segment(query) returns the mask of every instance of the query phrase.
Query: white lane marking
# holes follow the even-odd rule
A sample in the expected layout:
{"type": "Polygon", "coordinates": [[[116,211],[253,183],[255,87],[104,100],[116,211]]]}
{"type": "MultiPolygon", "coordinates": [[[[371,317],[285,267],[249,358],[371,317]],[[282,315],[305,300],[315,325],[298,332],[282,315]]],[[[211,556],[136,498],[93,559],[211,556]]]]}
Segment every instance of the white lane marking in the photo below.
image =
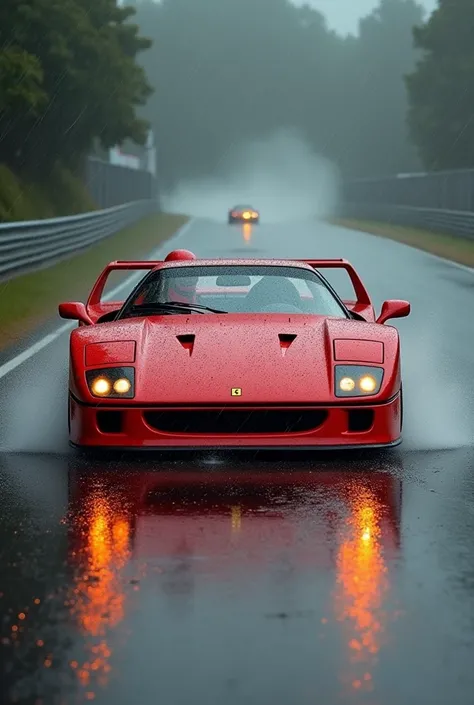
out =
{"type": "MultiPolygon", "coordinates": [[[[360,231],[352,229],[348,227],[338,226],[334,227],[340,227],[355,233],[359,232],[380,238],[381,239],[388,239],[398,244],[415,250],[422,253],[428,257],[443,263],[470,273],[471,275],[474,274],[474,267],[471,267],[432,253],[426,250],[420,248],[415,245],[408,244],[386,236],[382,236],[366,231],[360,231]]],[[[468,237],[463,239],[469,239],[468,237]]]]}
{"type": "MultiPolygon", "coordinates": [[[[0,380],[49,345],[56,340],[67,331],[71,330],[77,326],[77,322],[70,322],[60,326],[59,328],[48,334],[20,353],[0,366],[0,380]]],[[[123,282],[116,287],[103,297],[105,301],[112,299],[123,289],[124,289],[140,277],[140,274],[134,273],[123,282]]],[[[170,243],[182,237],[187,231],[193,223],[195,219],[191,219],[172,236],[168,242],[170,243]]],[[[157,253],[161,252],[165,245],[162,246],[150,254],[149,259],[159,259],[160,255],[157,253]]]]}
{"type": "MultiPolygon", "coordinates": [[[[399,245],[405,246],[415,250],[430,258],[451,266],[462,270],[474,275],[474,267],[471,267],[432,253],[426,250],[420,248],[415,245],[405,243],[388,237],[384,239],[390,239],[394,242],[399,245]]],[[[364,232],[364,234],[374,235],[373,233],[369,233],[364,231],[358,231],[360,232],[364,232]]],[[[384,236],[375,235],[375,237],[384,238],[384,236]]]]}
{"type": "Polygon", "coordinates": [[[21,353],[5,363],[0,368],[0,379],[2,378],[22,364],[55,340],[68,330],[73,328],[75,324],[73,323],[67,323],[41,339],[21,353]]]}
{"type": "MultiPolygon", "coordinates": [[[[56,340],[67,331],[72,329],[76,326],[76,322],[70,322],[62,325],[54,331],[42,338],[31,346],[0,366],[0,380],[4,377],[56,340]]],[[[468,272],[474,275],[474,268],[469,267],[461,264],[419,249],[420,248],[412,247],[419,252],[423,252],[427,256],[435,259],[468,272]]],[[[112,290],[104,298],[105,301],[111,299],[119,292],[133,282],[140,275],[134,274],[112,290]]],[[[181,238],[193,224],[195,219],[192,218],[170,238],[170,243],[181,238]]],[[[155,259],[160,257],[159,253],[164,247],[164,245],[151,253],[149,259],[155,259]]]]}
{"type": "Polygon", "coordinates": [[[460,269],[474,275],[474,268],[448,259],[428,252],[423,250],[419,250],[419,248],[414,248],[423,252],[431,258],[435,259],[453,267],[460,269]]]}

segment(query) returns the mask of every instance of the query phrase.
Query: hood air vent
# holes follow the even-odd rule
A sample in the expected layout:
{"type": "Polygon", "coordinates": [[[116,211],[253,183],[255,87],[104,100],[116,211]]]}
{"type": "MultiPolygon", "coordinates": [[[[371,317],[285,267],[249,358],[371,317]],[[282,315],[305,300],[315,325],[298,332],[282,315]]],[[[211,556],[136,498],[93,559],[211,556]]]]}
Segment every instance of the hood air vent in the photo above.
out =
{"type": "Polygon", "coordinates": [[[279,334],[280,348],[281,346],[282,355],[284,356],[287,350],[291,345],[296,338],[296,334],[279,334]]]}
{"type": "Polygon", "coordinates": [[[189,334],[187,335],[178,335],[177,338],[180,343],[184,349],[188,351],[190,356],[192,355],[194,344],[195,338],[195,334],[189,334]]]}

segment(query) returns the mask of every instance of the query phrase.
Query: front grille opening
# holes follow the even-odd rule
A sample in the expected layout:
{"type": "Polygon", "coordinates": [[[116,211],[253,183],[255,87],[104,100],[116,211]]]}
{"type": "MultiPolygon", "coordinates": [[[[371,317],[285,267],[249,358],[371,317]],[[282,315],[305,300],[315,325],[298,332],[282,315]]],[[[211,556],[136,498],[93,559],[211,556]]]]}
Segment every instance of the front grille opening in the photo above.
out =
{"type": "Polygon", "coordinates": [[[110,434],[117,434],[122,432],[123,424],[123,415],[121,411],[97,411],[97,425],[100,432],[110,434]]]}
{"type": "Polygon", "coordinates": [[[351,432],[365,432],[370,430],[374,421],[374,410],[357,409],[348,411],[348,430],[351,432]]]}
{"type": "Polygon", "coordinates": [[[310,431],[316,429],[322,425],[326,419],[328,412],[324,410],[292,410],[266,409],[262,410],[210,409],[202,410],[169,410],[144,412],[144,417],[147,424],[154,429],[163,432],[181,434],[241,435],[248,434],[286,434],[310,431]]]}

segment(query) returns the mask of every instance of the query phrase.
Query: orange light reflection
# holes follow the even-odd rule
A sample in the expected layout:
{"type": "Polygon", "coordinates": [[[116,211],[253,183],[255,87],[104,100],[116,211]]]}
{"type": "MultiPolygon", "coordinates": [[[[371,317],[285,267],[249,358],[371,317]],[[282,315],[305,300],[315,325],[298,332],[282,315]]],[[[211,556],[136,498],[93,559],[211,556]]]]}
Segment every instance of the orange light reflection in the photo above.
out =
{"type": "Polygon", "coordinates": [[[335,596],[335,605],[337,618],[348,626],[347,644],[349,651],[350,673],[344,674],[343,681],[353,691],[372,691],[372,671],[382,644],[385,622],[384,599],[389,588],[388,570],[383,557],[381,523],[382,506],[369,491],[363,491],[356,499],[346,526],[346,536],[339,549],[337,557],[337,588],[335,596]]]}
{"type": "Polygon", "coordinates": [[[244,239],[247,243],[251,241],[252,233],[252,226],[250,223],[246,223],[242,225],[242,230],[244,239]]]}
{"type": "Polygon", "coordinates": [[[86,644],[88,656],[83,663],[73,660],[70,664],[82,686],[89,688],[93,677],[101,687],[106,685],[111,670],[110,659],[112,653],[107,641],[108,631],[118,625],[124,617],[126,595],[122,584],[120,571],[125,567],[130,556],[130,522],[125,516],[116,514],[107,499],[97,495],[92,501],[88,515],[84,518],[81,533],[82,545],[77,556],[80,561],[79,573],[75,580],[74,593],[69,600],[71,612],[77,621],[84,636],[92,638],[86,644]]]}
{"type": "Polygon", "coordinates": [[[232,506],[231,511],[231,519],[232,533],[236,533],[240,532],[241,528],[242,521],[241,510],[240,506],[232,506]]]}

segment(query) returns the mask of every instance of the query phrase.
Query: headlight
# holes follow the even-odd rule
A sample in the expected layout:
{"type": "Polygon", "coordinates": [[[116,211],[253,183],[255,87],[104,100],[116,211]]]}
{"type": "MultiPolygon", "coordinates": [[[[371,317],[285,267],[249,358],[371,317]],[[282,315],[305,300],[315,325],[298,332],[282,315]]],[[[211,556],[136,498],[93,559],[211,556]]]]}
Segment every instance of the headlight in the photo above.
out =
{"type": "Polygon", "coordinates": [[[352,365],[335,365],[335,395],[338,397],[361,397],[374,395],[378,393],[382,383],[384,371],[379,367],[375,367],[352,365]]]}
{"type": "Polygon", "coordinates": [[[129,399],[134,397],[134,373],[135,371],[133,367],[115,367],[113,368],[96,369],[86,371],[86,379],[89,390],[94,397],[103,398],[125,398],[129,399]]]}

